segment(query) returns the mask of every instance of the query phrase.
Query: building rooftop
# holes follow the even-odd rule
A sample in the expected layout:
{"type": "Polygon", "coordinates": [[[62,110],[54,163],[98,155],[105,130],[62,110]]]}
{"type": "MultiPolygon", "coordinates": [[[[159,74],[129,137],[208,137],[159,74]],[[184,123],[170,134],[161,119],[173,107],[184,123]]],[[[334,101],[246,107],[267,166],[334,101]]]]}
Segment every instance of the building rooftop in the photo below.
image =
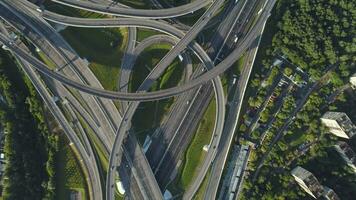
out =
{"type": "Polygon", "coordinates": [[[356,165],[356,154],[346,142],[339,141],[337,145],[341,150],[343,154],[348,158],[346,159],[349,159],[352,164],[356,165]]]}
{"type": "Polygon", "coordinates": [[[301,167],[298,166],[292,170],[292,174],[302,180],[303,180],[304,183],[313,194],[317,197],[321,196],[323,192],[323,190],[322,186],[314,175],[310,172],[301,167]]]}
{"type": "Polygon", "coordinates": [[[331,111],[327,112],[321,117],[327,119],[332,119],[336,120],[344,116],[346,114],[342,112],[329,112],[331,111]]]}
{"type": "Polygon", "coordinates": [[[333,189],[329,188],[325,186],[324,187],[324,191],[323,195],[324,199],[329,200],[340,200],[340,199],[333,189]]]}
{"type": "Polygon", "coordinates": [[[356,127],[352,122],[348,116],[347,117],[346,113],[340,112],[327,112],[322,116],[322,120],[323,119],[335,120],[346,134],[350,136],[348,137],[351,137],[356,134],[356,127]]]}

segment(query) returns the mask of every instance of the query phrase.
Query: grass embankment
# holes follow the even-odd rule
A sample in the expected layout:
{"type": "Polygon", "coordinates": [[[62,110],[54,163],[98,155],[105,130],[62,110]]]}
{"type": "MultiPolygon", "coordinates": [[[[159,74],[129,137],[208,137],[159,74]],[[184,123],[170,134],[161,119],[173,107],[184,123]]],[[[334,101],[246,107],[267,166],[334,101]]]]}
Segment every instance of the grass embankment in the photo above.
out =
{"type": "Polygon", "coordinates": [[[72,150],[67,139],[61,136],[60,141],[59,149],[56,160],[56,171],[58,175],[56,178],[57,196],[57,200],[70,199],[70,192],[74,190],[82,193],[83,199],[87,199],[87,187],[83,172],[81,171],[81,167],[72,150]]]}
{"type": "MultiPolygon", "coordinates": [[[[99,160],[101,170],[100,172],[103,179],[105,179],[107,171],[109,165],[108,164],[109,160],[108,158],[109,156],[107,151],[105,151],[105,149],[104,145],[100,140],[95,133],[84,119],[80,116],[78,119],[80,123],[87,135],[91,142],[92,147],[94,147],[93,151],[94,150],[97,156],[97,160],[98,158],[99,160]]],[[[76,114],[79,115],[79,113],[76,114]]]]}
{"type": "Polygon", "coordinates": [[[136,40],[139,42],[148,37],[162,33],[154,30],[141,28],[137,28],[137,36],[136,40]]]}
{"type": "Polygon", "coordinates": [[[39,52],[37,52],[38,57],[42,60],[43,60],[43,61],[49,68],[53,70],[54,69],[56,68],[56,65],[49,59],[47,55],[46,55],[41,51],[39,52]]]}
{"type": "MultiPolygon", "coordinates": [[[[164,115],[168,110],[174,99],[172,98],[169,99],[152,102],[141,103],[139,108],[135,114],[133,121],[133,124],[138,134],[138,139],[142,142],[148,133],[152,133],[155,128],[159,126],[160,122],[164,115]]],[[[138,58],[134,68],[129,87],[130,91],[135,91],[144,80],[151,70],[164,56],[171,48],[171,46],[167,44],[156,44],[158,45],[153,45],[145,49],[138,58]]],[[[172,63],[166,70],[163,74],[153,85],[150,90],[153,91],[171,87],[177,85],[180,81],[183,74],[183,67],[177,58],[172,63]]]]}

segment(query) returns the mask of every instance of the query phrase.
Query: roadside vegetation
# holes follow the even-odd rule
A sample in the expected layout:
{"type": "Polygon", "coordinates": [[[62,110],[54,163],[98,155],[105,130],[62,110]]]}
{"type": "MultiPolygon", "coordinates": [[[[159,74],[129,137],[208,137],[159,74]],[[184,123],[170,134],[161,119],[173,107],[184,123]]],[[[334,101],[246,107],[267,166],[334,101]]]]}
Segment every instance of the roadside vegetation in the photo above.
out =
{"type": "Polygon", "coordinates": [[[0,92],[2,99],[0,103],[0,115],[1,125],[4,130],[4,148],[6,163],[3,185],[3,199],[31,199],[35,200],[42,199],[54,199],[56,194],[55,179],[57,175],[55,170],[56,154],[58,147],[58,137],[49,131],[47,127],[47,122],[44,116],[44,107],[31,83],[22,73],[16,65],[14,60],[2,50],[0,52],[0,92]]]}
{"type": "MultiPolygon", "coordinates": [[[[264,35],[255,68],[259,68],[251,81],[248,103],[250,113],[257,111],[266,99],[267,92],[277,78],[281,74],[292,79],[295,83],[284,98],[280,108],[276,108],[278,100],[283,92],[283,87],[277,87],[274,91],[273,97],[261,114],[260,124],[265,124],[277,110],[275,120],[262,139],[258,132],[253,132],[250,141],[263,140],[252,153],[248,167],[249,175],[240,198],[244,199],[309,199],[308,195],[297,186],[289,172],[296,166],[300,165],[313,172],[322,183],[335,190],[341,199],[351,199],[355,194],[355,175],[350,172],[342,162],[335,162],[339,156],[335,154],[332,147],[338,139],[327,133],[325,127],[321,125],[319,118],[328,110],[342,111],[343,105],[349,105],[353,98],[348,97],[348,92],[338,95],[335,101],[328,98],[333,94],[348,83],[350,75],[355,72],[355,51],[354,36],[356,32],[353,20],[355,16],[355,3],[350,1],[306,0],[299,0],[292,3],[284,1],[279,1],[266,27],[268,35],[264,35]],[[286,130],[282,133],[280,137],[276,137],[279,130],[285,123],[303,95],[302,88],[308,88],[302,84],[311,84],[319,82],[317,89],[311,93],[306,103],[286,130]],[[279,66],[271,67],[278,56],[282,56],[289,61],[279,66]],[[298,69],[309,77],[305,80],[301,77],[298,69]],[[259,171],[255,168],[262,163],[262,167],[259,171]],[[276,144],[271,147],[271,142],[276,139],[276,144]],[[263,155],[267,155],[266,160],[262,160],[263,155]]],[[[249,115],[245,114],[243,120],[245,120],[239,128],[239,135],[246,137],[249,115]]],[[[346,112],[351,117],[355,112],[352,106],[346,112]]]]}

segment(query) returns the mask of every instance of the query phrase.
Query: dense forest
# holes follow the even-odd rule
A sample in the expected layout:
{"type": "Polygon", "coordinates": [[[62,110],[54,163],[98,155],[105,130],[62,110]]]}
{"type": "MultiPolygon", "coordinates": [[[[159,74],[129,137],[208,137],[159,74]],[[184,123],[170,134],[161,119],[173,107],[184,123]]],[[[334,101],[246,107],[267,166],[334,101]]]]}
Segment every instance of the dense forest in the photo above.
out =
{"type": "Polygon", "coordinates": [[[0,105],[0,116],[1,124],[4,128],[5,138],[4,148],[6,160],[5,177],[3,180],[3,198],[11,200],[27,199],[29,200],[54,199],[55,193],[55,186],[54,181],[55,173],[54,169],[55,153],[57,150],[57,137],[49,132],[43,114],[44,110],[42,102],[39,99],[35,90],[27,78],[22,73],[16,65],[14,60],[5,52],[0,50],[0,93],[3,99],[0,105]]]}
{"type": "Polygon", "coordinates": [[[296,64],[302,68],[307,69],[314,79],[316,79],[321,76],[323,71],[329,64],[335,64],[338,60],[341,63],[339,67],[341,77],[346,77],[350,76],[350,66],[356,59],[355,54],[356,50],[355,41],[355,22],[354,20],[356,16],[355,1],[336,0],[301,0],[297,1],[286,1],[280,8],[285,10],[281,21],[278,25],[279,31],[275,36],[273,46],[282,50],[294,64],[296,64]]]}
{"type": "MultiPolygon", "coordinates": [[[[334,189],[341,199],[352,199],[356,194],[356,176],[344,164],[332,148],[338,138],[327,134],[326,128],[320,124],[320,118],[323,113],[329,110],[339,111],[339,104],[348,105],[351,100],[345,93],[338,96],[337,105],[328,101],[327,97],[331,95],[341,87],[348,84],[350,75],[356,72],[355,66],[356,54],[355,24],[356,14],[356,2],[343,0],[280,0],[277,5],[267,25],[261,47],[257,57],[261,61],[256,61],[262,72],[255,75],[252,81],[252,88],[259,89],[264,75],[263,71],[267,71],[273,62],[273,57],[277,53],[286,57],[294,64],[309,74],[312,82],[319,81],[330,66],[335,66],[317,91],[312,93],[302,110],[297,114],[295,119],[283,136],[276,144],[269,155],[256,180],[248,179],[243,190],[242,199],[308,199],[312,198],[298,187],[289,172],[297,165],[303,166],[311,171],[325,184],[334,189]],[[300,155],[297,150],[301,143],[314,145],[305,155],[300,155]]],[[[266,152],[268,142],[252,155],[250,166],[251,173],[255,173],[255,168],[262,155],[266,152]]],[[[288,109],[296,106],[288,103],[284,106],[288,113],[282,113],[277,116],[276,126],[283,124],[285,117],[279,116],[282,114],[289,115],[288,109]]],[[[253,106],[261,104],[263,96],[251,97],[248,103],[253,106]]],[[[271,139],[279,128],[272,128],[271,139]]],[[[278,71],[271,71],[277,75],[278,71]]]]}

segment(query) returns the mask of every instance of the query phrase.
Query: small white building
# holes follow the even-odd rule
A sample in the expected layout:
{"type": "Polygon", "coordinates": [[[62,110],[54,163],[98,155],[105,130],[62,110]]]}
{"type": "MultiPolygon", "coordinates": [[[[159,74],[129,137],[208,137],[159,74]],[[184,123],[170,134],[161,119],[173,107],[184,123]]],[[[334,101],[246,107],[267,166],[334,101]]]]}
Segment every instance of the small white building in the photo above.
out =
{"type": "Polygon", "coordinates": [[[116,184],[117,189],[121,195],[124,195],[126,191],[125,190],[121,181],[117,181],[116,184]]]}
{"type": "Polygon", "coordinates": [[[352,88],[356,89],[356,73],[355,73],[350,77],[350,81],[352,88]]]}
{"type": "Polygon", "coordinates": [[[203,148],[204,151],[207,152],[208,152],[209,148],[210,145],[204,145],[203,148]]]}

